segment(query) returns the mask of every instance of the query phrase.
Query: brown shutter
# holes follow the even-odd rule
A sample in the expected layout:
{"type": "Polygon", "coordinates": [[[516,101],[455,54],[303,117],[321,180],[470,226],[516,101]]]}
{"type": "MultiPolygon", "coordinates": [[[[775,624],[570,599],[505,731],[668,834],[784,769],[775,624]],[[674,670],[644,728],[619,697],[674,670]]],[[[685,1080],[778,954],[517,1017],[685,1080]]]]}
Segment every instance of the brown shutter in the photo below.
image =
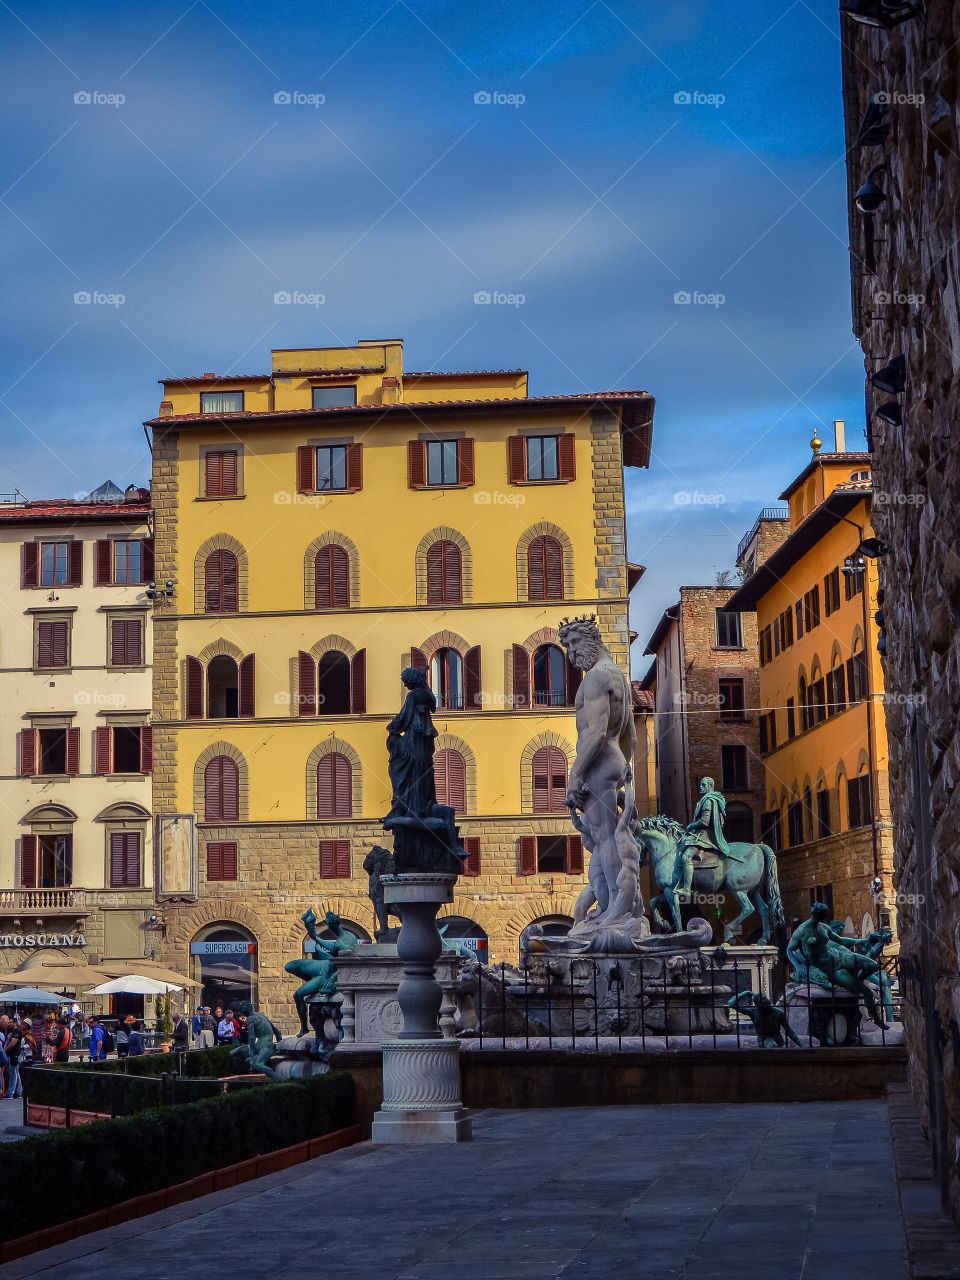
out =
{"type": "Polygon", "coordinates": [[[583,678],[583,671],[572,663],[567,658],[565,664],[565,702],[567,706],[574,706],[577,693],[583,678]]]}
{"type": "Polygon", "coordinates": [[[194,657],[187,657],[186,662],[186,719],[202,719],[204,715],[204,669],[200,661],[194,657]]]}
{"type": "Polygon", "coordinates": [[[116,619],[111,622],[111,665],[130,666],[142,666],[142,621],[138,619],[116,619]]]}
{"type": "Polygon", "coordinates": [[[576,473],[576,441],[574,433],[564,433],[559,438],[559,461],[558,469],[559,479],[565,481],[571,481],[575,479],[576,473]]]}
{"type": "Polygon", "coordinates": [[[19,735],[20,742],[19,761],[20,766],[19,771],[21,776],[35,776],[37,768],[37,734],[33,727],[22,731],[19,735]]]}
{"type": "Polygon", "coordinates": [[[96,727],[95,732],[95,772],[99,775],[106,775],[111,772],[112,740],[112,729],[108,727],[96,727]]]}
{"type": "Polygon", "coordinates": [[[57,665],[54,659],[54,651],[55,647],[54,638],[55,623],[48,621],[39,621],[37,625],[37,668],[50,668],[57,665]]]}
{"type": "Polygon", "coordinates": [[[432,543],[427,552],[427,605],[438,605],[444,603],[444,560],[443,549],[445,544],[441,541],[432,543]]]}
{"type": "Polygon", "coordinates": [[[315,603],[317,608],[348,608],[350,604],[349,589],[349,557],[344,548],[336,545],[328,545],[321,548],[317,555],[315,565],[316,595],[315,603]]]}
{"type": "Polygon", "coordinates": [[[519,852],[518,867],[520,875],[534,875],[537,870],[537,838],[531,835],[519,836],[519,852]]]}
{"type": "Polygon", "coordinates": [[[82,585],[83,541],[78,538],[69,543],[68,553],[69,557],[68,585],[82,585]]]}
{"type": "Polygon", "coordinates": [[[221,491],[224,496],[236,496],[238,492],[238,454],[236,450],[223,451],[221,463],[221,491]]]}
{"type": "Polygon", "coordinates": [[[142,539],[141,570],[141,583],[149,583],[155,580],[156,573],[155,566],[155,540],[151,538],[142,539]]]}
{"type": "Polygon", "coordinates": [[[206,767],[204,778],[205,806],[204,821],[239,821],[239,768],[230,757],[219,756],[211,760],[206,767]]]}
{"type": "Polygon", "coordinates": [[[472,486],[475,482],[475,442],[471,437],[457,441],[458,477],[459,483],[464,486],[472,486]]]}
{"type": "Polygon", "coordinates": [[[550,812],[550,787],[549,748],[541,747],[534,754],[532,765],[533,787],[533,812],[550,812]]]}
{"type": "Polygon", "coordinates": [[[566,867],[567,873],[573,875],[582,875],[584,868],[582,841],[579,835],[567,835],[566,867]]]}
{"type": "Polygon", "coordinates": [[[545,599],[562,600],[564,595],[563,570],[563,550],[557,539],[548,536],[543,539],[544,549],[544,565],[545,599]]]}
{"type": "Polygon", "coordinates": [[[236,842],[209,842],[206,846],[206,874],[208,880],[225,881],[238,879],[238,847],[236,842]]]}
{"type": "Polygon", "coordinates": [[[244,717],[252,717],[256,714],[255,677],[256,658],[254,654],[250,654],[243,658],[239,665],[239,716],[244,717]]]}
{"type": "Polygon", "coordinates": [[[66,775],[75,776],[80,773],[80,729],[71,727],[67,731],[66,762],[66,775]]]}
{"type": "Polygon", "coordinates": [[[479,644],[467,650],[464,660],[464,685],[465,699],[464,704],[466,709],[480,709],[482,705],[482,687],[481,650],[479,644]]]}
{"type": "Polygon", "coordinates": [[[461,842],[468,856],[462,866],[462,874],[470,876],[478,876],[481,872],[481,841],[479,837],[464,837],[461,842]]]}
{"type": "Polygon", "coordinates": [[[348,490],[359,491],[362,487],[362,443],[351,443],[346,446],[346,486],[348,490]]]}
{"type": "Polygon", "coordinates": [[[508,478],[510,483],[522,483],[526,478],[526,452],[523,438],[519,436],[508,437],[507,444],[508,478]]]}
{"type": "Polygon", "coordinates": [[[233,552],[221,551],[222,599],[221,607],[223,612],[237,612],[239,607],[238,598],[239,563],[233,552]]]}
{"type": "Polygon", "coordinates": [[[39,586],[39,545],[35,542],[25,542],[22,549],[22,563],[21,584],[23,588],[29,588],[39,586]]]}
{"type": "Polygon", "coordinates": [[[222,468],[221,463],[222,455],[216,452],[209,452],[205,458],[205,482],[204,491],[206,497],[216,497],[221,495],[222,489],[222,468]]]}
{"type": "Polygon", "coordinates": [[[38,836],[30,834],[22,836],[20,842],[20,856],[19,883],[22,888],[37,888],[38,836]]]}
{"type": "Polygon", "coordinates": [[[352,767],[349,761],[341,752],[330,752],[322,757],[318,765],[317,776],[318,818],[324,819],[352,818],[352,767]]]}
{"type": "Polygon", "coordinates": [[[428,669],[428,664],[425,653],[420,649],[415,647],[410,649],[410,666],[416,670],[426,672],[428,669]]]}
{"type": "Polygon", "coordinates": [[[440,544],[443,549],[443,602],[447,604],[462,603],[462,557],[459,547],[453,542],[447,541],[440,544]]]}
{"type": "Polygon", "coordinates": [[[140,764],[141,772],[145,774],[151,773],[153,768],[153,731],[152,726],[142,726],[140,730],[140,746],[141,760],[140,764]]]}
{"type": "Polygon", "coordinates": [[[530,542],[527,551],[528,583],[528,600],[542,600],[546,598],[544,537],[537,537],[530,542]]]}
{"type": "Polygon", "coordinates": [[[315,487],[315,472],[316,452],[312,446],[299,446],[297,450],[297,483],[298,491],[302,493],[313,491],[315,487]]]}
{"type": "Polygon", "coordinates": [[[97,540],[95,544],[95,585],[99,586],[112,584],[113,578],[113,547],[112,540],[97,540]]]}
{"type": "Polygon", "coordinates": [[[319,845],[319,873],[321,878],[335,878],[346,879],[350,878],[350,842],[346,840],[320,840],[319,845]]]}
{"type": "Polygon", "coordinates": [[[524,646],[513,644],[512,649],[512,682],[513,686],[512,703],[514,709],[521,709],[530,707],[530,658],[524,646]]]}
{"type": "Polygon", "coordinates": [[[426,483],[426,445],[424,441],[416,440],[409,440],[408,445],[408,484],[410,488],[423,488],[426,483]]]}
{"type": "Polygon", "coordinates": [[[463,815],[466,811],[466,766],[464,758],[459,751],[452,748],[444,748],[435,754],[435,777],[438,802],[454,809],[455,813],[463,815]]]}
{"type": "Polygon", "coordinates": [[[317,715],[317,666],[311,654],[302,651],[298,654],[298,713],[302,716],[317,715]]]}
{"type": "Polygon", "coordinates": [[[126,832],[112,832],[110,839],[110,881],[111,887],[125,887],[127,883],[126,874],[126,832]]]}
{"type": "Polygon", "coordinates": [[[366,649],[361,649],[355,655],[350,662],[351,672],[351,699],[350,708],[351,714],[364,714],[366,710],[366,649]]]}
{"type": "Polygon", "coordinates": [[[222,880],[222,861],[221,856],[223,845],[218,842],[211,842],[206,845],[207,880],[222,880]]]}

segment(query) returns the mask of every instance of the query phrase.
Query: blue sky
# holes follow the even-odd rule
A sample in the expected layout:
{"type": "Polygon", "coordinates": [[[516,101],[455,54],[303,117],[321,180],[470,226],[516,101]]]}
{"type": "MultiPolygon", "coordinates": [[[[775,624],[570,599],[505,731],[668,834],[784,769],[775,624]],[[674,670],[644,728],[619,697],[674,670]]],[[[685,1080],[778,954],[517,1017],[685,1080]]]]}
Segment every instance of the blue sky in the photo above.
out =
{"type": "Polygon", "coordinates": [[[848,447],[863,448],[862,362],[851,333],[836,1],[672,0],[670,4],[412,2],[296,3],[0,3],[5,131],[0,212],[5,318],[0,374],[0,488],[38,496],[81,494],[108,476],[121,485],[149,478],[141,421],[157,412],[160,375],[265,370],[270,348],[402,335],[410,368],[529,367],[534,394],[640,386],[658,399],[652,467],[628,475],[630,555],[650,568],[634,595],[633,623],[644,640],[681,583],[712,582],[756,514],[806,462],[814,424],[829,443],[834,417],[846,417],[848,447]],[[320,305],[275,305],[278,291],[323,295],[320,305]],[[513,298],[478,306],[479,291],[513,298]]]}

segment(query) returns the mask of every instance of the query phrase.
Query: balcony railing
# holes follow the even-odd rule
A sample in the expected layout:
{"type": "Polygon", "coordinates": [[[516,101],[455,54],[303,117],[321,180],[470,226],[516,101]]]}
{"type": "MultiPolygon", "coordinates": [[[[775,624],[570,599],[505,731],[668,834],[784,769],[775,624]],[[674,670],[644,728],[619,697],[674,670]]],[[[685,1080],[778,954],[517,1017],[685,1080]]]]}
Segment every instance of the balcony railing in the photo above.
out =
{"type": "Polygon", "coordinates": [[[751,529],[741,540],[738,546],[736,557],[736,563],[740,563],[749,545],[758,532],[761,522],[765,520],[778,520],[783,521],[788,520],[790,515],[789,508],[783,507],[765,507],[761,511],[751,529]]]}
{"type": "Polygon", "coordinates": [[[0,889],[0,912],[7,914],[14,914],[38,912],[59,912],[72,913],[86,908],[86,890],[70,888],[0,889]]]}

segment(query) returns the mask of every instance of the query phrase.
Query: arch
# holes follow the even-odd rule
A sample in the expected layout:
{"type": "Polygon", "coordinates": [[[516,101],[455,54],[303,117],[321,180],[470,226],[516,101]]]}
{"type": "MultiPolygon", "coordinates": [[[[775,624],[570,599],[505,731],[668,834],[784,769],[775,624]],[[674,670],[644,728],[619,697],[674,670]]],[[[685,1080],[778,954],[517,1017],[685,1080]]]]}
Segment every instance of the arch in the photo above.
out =
{"type": "Polygon", "coordinates": [[[532,655],[530,684],[531,702],[533,706],[568,706],[568,666],[565,650],[557,643],[547,642],[537,647],[532,655]]]}
{"type": "Polygon", "coordinates": [[[105,822],[145,821],[150,819],[151,815],[149,811],[139,804],[132,802],[117,802],[104,809],[95,817],[94,822],[105,822]]]}
{"type": "Polygon", "coordinates": [[[239,900],[227,898],[208,898],[190,906],[181,906],[173,914],[170,922],[171,934],[169,940],[173,947],[182,948],[196,939],[199,933],[207,927],[239,927],[248,931],[259,945],[258,930],[263,928],[263,921],[239,900]]]}
{"type": "Polygon", "coordinates": [[[440,733],[435,741],[435,750],[437,754],[442,750],[451,749],[459,753],[465,763],[465,813],[469,814],[477,812],[477,769],[475,755],[467,743],[461,738],[452,734],[440,733]]]}
{"type": "Polygon", "coordinates": [[[829,670],[834,670],[843,663],[842,653],[840,645],[838,641],[834,640],[831,651],[829,670]]]}
{"type": "Polygon", "coordinates": [[[351,660],[355,657],[358,651],[355,645],[340,635],[331,634],[316,642],[309,651],[315,662],[319,663],[324,654],[334,650],[344,653],[351,660]]]}
{"type": "Polygon", "coordinates": [[[546,893],[525,898],[508,918],[502,930],[508,942],[518,949],[521,934],[527,926],[544,916],[560,916],[573,917],[575,900],[581,888],[579,885],[565,897],[555,894],[546,893]]]}
{"type": "MultiPolygon", "coordinates": [[[[222,756],[229,758],[236,764],[238,773],[238,791],[239,813],[238,821],[243,822],[248,821],[249,811],[249,772],[247,763],[241,751],[231,743],[220,741],[210,745],[198,756],[194,770],[194,809],[198,816],[198,822],[208,822],[203,816],[205,809],[205,779],[207,766],[216,758],[222,756]]],[[[214,825],[220,820],[210,820],[214,825]]]]}
{"type": "Polygon", "coordinates": [[[552,537],[561,545],[562,557],[563,599],[570,599],[575,597],[575,579],[572,541],[567,533],[557,525],[546,521],[540,521],[525,531],[518,541],[516,551],[517,601],[529,601],[528,560],[529,545],[537,538],[544,537],[552,537]]]}
{"type": "Polygon", "coordinates": [[[465,658],[471,646],[461,636],[448,630],[442,630],[432,635],[419,646],[428,664],[440,649],[451,649],[465,658]]]}
{"type": "Polygon", "coordinates": [[[488,938],[496,938],[501,927],[501,918],[496,908],[470,897],[460,894],[456,894],[453,902],[441,906],[438,913],[438,924],[442,924],[444,919],[458,917],[470,920],[486,933],[488,938]]]}
{"type": "Polygon", "coordinates": [[[521,772],[520,780],[521,786],[521,812],[530,813],[535,811],[533,772],[533,763],[536,753],[544,747],[558,747],[566,756],[568,774],[575,758],[575,749],[569,741],[553,731],[544,731],[532,739],[523,749],[520,762],[521,772]]]}
{"type": "Polygon", "coordinates": [[[238,661],[230,655],[221,654],[211,659],[207,665],[205,674],[206,686],[206,714],[208,719],[239,718],[240,710],[240,666],[238,661]]]}
{"type": "Polygon", "coordinates": [[[810,671],[808,684],[814,684],[816,680],[822,676],[823,672],[822,664],[818,654],[815,652],[810,664],[810,671]]]}
{"type": "Polygon", "coordinates": [[[838,763],[835,776],[837,830],[849,829],[849,799],[847,790],[848,776],[845,764],[842,760],[838,763]]]}
{"type": "Polygon", "coordinates": [[[247,554],[243,545],[235,538],[224,532],[209,537],[198,549],[195,560],[195,612],[203,614],[208,612],[206,605],[206,565],[208,557],[215,552],[222,551],[232,553],[237,562],[237,611],[246,612],[248,605],[249,571],[247,554]]]}
{"type": "Polygon", "coordinates": [[[456,543],[450,540],[439,540],[432,543],[427,550],[427,585],[428,605],[435,606],[461,604],[463,595],[462,582],[462,554],[456,543]]]}
{"type": "Polygon", "coordinates": [[[304,606],[308,611],[317,609],[316,598],[317,592],[316,567],[318,554],[324,547],[338,547],[344,551],[348,560],[349,608],[357,607],[360,603],[360,561],[357,549],[352,540],[338,531],[328,530],[316,537],[307,547],[304,557],[304,606]]]}
{"type": "Polygon", "coordinates": [[[206,667],[214,658],[222,656],[232,658],[239,664],[245,655],[243,650],[231,642],[222,638],[218,638],[206,646],[197,656],[198,660],[206,667]]]}
{"type": "Polygon", "coordinates": [[[421,538],[416,551],[415,561],[416,595],[418,605],[427,606],[429,597],[428,586],[428,554],[431,546],[439,542],[452,543],[460,552],[462,600],[458,603],[468,604],[473,602],[473,560],[471,547],[464,535],[455,529],[445,526],[439,526],[429,531],[421,538]]]}
{"type": "Polygon", "coordinates": [[[853,630],[851,644],[851,652],[856,653],[865,648],[863,627],[858,623],[853,630]]]}
{"type": "Polygon", "coordinates": [[[236,1006],[237,1001],[244,1000],[256,1001],[260,975],[259,941],[255,930],[237,921],[237,911],[231,907],[223,918],[205,923],[196,931],[190,941],[200,943],[208,940],[225,941],[214,936],[225,932],[233,937],[229,940],[253,945],[252,951],[228,956],[202,955],[191,956],[193,975],[202,984],[198,999],[212,1007],[222,1003],[226,1007],[236,1006]]]}
{"type": "Polygon", "coordinates": [[[351,710],[351,698],[352,678],[350,658],[341,650],[331,649],[324,653],[319,660],[317,672],[317,700],[320,713],[326,715],[348,715],[351,710]]]}
{"type": "Polygon", "coordinates": [[[335,736],[331,735],[316,746],[307,758],[306,769],[306,813],[309,821],[317,820],[318,808],[318,769],[320,761],[325,755],[335,753],[345,757],[351,767],[351,776],[352,818],[358,818],[362,813],[362,769],[360,756],[352,745],[335,736]]]}
{"type": "MultiPolygon", "coordinates": [[[[322,916],[329,910],[340,916],[342,920],[354,923],[367,932],[368,926],[360,924],[361,920],[366,919],[372,923],[372,908],[369,899],[365,893],[354,896],[342,896],[324,891],[321,898],[317,903],[318,913],[322,916]]],[[[299,919],[289,924],[283,937],[281,954],[287,957],[301,955],[305,933],[303,925],[299,919]]],[[[279,977],[284,980],[288,976],[281,971],[279,977]]]]}
{"type": "Polygon", "coordinates": [[[20,821],[22,825],[51,822],[74,822],[78,820],[77,814],[64,805],[56,803],[45,803],[35,807],[26,814],[20,821]]]}

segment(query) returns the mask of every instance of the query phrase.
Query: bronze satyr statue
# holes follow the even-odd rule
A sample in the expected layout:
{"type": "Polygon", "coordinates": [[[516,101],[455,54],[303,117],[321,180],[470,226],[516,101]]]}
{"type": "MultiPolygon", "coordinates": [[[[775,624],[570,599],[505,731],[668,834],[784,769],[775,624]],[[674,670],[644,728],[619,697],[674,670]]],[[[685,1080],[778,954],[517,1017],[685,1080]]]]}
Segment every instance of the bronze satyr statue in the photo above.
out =
{"type": "Polygon", "coordinates": [[[244,1001],[235,1006],[236,1012],[246,1018],[246,1042],[231,1050],[230,1057],[245,1064],[250,1072],[262,1074],[273,1080],[279,1079],[278,1074],[269,1066],[274,1050],[274,1042],[283,1039],[280,1031],[262,1012],[254,1011],[252,1004],[248,1001],[244,1001]]]}
{"type": "Polygon", "coordinates": [[[395,908],[386,904],[382,880],[384,875],[394,875],[394,861],[393,854],[382,846],[376,845],[366,855],[363,862],[363,869],[368,875],[368,895],[373,905],[377,924],[375,935],[378,942],[390,940],[397,932],[396,927],[391,927],[389,922],[392,915],[399,920],[399,914],[395,908]]]}
{"type": "Polygon", "coordinates": [[[338,974],[333,958],[340,953],[353,950],[357,947],[357,938],[342,928],[339,916],[332,912],[326,912],[325,924],[334,935],[333,939],[320,938],[317,928],[318,918],[311,907],[302,917],[308,935],[314,942],[316,949],[314,958],[302,957],[287,962],[284,966],[286,972],[304,981],[294,994],[294,1001],[300,1021],[300,1036],[308,1035],[307,1000],[318,995],[331,996],[336,995],[338,974]]]}

